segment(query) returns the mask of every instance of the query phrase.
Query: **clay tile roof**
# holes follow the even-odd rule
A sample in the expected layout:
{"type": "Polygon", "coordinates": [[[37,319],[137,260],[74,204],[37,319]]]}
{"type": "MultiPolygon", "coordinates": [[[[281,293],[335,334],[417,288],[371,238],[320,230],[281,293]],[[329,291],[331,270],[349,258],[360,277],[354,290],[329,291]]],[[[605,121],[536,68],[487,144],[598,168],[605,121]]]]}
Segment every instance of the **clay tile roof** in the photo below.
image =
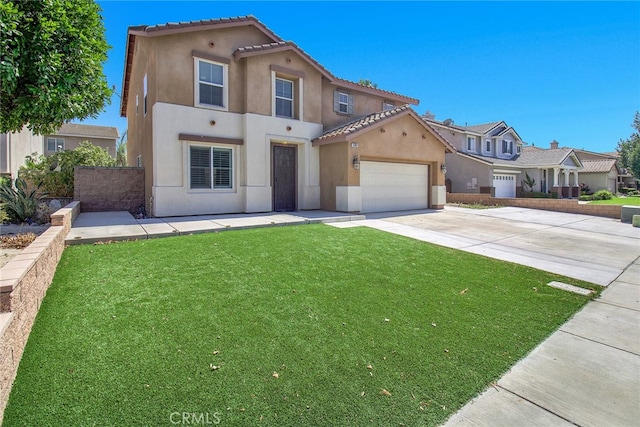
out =
{"type": "Polygon", "coordinates": [[[322,134],[322,135],[315,139],[315,141],[320,141],[339,136],[349,135],[350,134],[373,125],[407,110],[411,110],[409,105],[405,105],[389,110],[375,113],[355,120],[336,128],[330,130],[322,134]]]}
{"type": "Polygon", "coordinates": [[[580,172],[583,173],[600,173],[604,172],[607,173],[611,171],[615,167],[617,159],[606,159],[602,160],[596,160],[592,161],[588,160],[582,160],[583,168],[580,172]]]}
{"type": "Polygon", "coordinates": [[[67,123],[61,126],[53,135],[84,137],[108,139],[115,139],[119,138],[118,128],[114,127],[102,126],[79,124],[67,123]]]}

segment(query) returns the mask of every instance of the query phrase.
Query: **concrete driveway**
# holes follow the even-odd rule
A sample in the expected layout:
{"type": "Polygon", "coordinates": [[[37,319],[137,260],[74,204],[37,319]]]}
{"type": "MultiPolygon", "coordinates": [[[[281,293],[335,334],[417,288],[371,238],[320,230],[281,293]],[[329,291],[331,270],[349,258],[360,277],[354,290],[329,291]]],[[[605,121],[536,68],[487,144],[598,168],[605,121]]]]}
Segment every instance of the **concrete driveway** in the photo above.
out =
{"type": "Polygon", "coordinates": [[[616,279],[624,270],[640,256],[640,229],[613,219],[583,215],[510,207],[487,209],[474,209],[448,207],[439,211],[416,211],[400,213],[367,214],[366,225],[383,230],[490,257],[529,266],[606,286],[616,279]]]}
{"type": "Polygon", "coordinates": [[[529,266],[602,285],[608,287],[598,299],[591,302],[516,365],[492,386],[467,404],[447,421],[446,426],[637,426],[640,419],[640,229],[613,219],[510,207],[481,210],[448,207],[440,211],[421,211],[367,215],[367,220],[332,224],[338,227],[361,225],[486,256],[529,266]]]}

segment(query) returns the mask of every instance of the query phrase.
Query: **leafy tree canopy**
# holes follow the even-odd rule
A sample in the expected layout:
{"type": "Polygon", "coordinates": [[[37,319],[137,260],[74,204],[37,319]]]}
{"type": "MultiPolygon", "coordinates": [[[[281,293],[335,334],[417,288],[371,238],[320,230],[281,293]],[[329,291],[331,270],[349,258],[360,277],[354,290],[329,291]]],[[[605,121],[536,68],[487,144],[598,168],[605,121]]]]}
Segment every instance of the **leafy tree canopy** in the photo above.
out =
{"type": "Polygon", "coordinates": [[[377,88],[377,84],[368,79],[360,79],[358,82],[358,84],[365,86],[367,86],[373,88],[377,88]]]}
{"type": "Polygon", "coordinates": [[[99,6],[92,0],[63,0],[13,1],[1,0],[0,5],[0,132],[16,132],[26,125],[36,134],[52,133],[64,123],[76,119],[95,118],[110,100],[111,92],[103,72],[103,64],[107,58],[108,46],[99,6]]]}
{"type": "Polygon", "coordinates": [[[640,113],[636,112],[632,126],[635,130],[627,140],[620,140],[616,149],[618,153],[621,166],[629,170],[633,174],[635,178],[640,178],[640,113]]]}

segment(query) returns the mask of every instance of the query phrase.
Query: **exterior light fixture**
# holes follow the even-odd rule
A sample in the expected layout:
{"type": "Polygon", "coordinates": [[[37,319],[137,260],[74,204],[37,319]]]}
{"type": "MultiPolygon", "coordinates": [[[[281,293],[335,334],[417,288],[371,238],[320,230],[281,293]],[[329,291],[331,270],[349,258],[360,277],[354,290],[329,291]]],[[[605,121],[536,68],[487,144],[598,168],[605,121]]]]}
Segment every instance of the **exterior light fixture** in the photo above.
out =
{"type": "Polygon", "coordinates": [[[359,170],[360,168],[360,160],[358,156],[356,154],[353,159],[353,167],[355,170],[359,170]]]}
{"type": "Polygon", "coordinates": [[[446,174],[447,170],[446,164],[442,163],[440,168],[443,174],[446,174]]]}

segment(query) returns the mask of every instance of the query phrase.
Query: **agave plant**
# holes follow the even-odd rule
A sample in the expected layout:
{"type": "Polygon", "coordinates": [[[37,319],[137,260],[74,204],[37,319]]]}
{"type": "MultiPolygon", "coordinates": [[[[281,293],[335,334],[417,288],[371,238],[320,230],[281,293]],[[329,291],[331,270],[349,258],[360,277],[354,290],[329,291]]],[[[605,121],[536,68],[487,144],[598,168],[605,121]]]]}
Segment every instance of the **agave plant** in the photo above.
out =
{"type": "Polygon", "coordinates": [[[5,182],[0,185],[0,204],[2,204],[3,208],[12,220],[23,222],[30,222],[35,216],[39,200],[42,196],[37,195],[37,187],[31,190],[28,189],[27,182],[21,178],[17,178],[12,186],[10,182],[5,182]]]}

